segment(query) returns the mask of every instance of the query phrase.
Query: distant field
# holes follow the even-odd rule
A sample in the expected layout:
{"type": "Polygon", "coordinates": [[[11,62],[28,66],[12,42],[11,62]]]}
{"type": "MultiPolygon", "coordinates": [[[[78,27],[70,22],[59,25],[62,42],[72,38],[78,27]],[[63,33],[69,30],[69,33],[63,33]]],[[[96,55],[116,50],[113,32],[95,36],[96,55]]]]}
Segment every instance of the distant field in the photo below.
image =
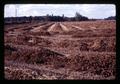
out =
{"type": "Polygon", "coordinates": [[[107,80],[111,80],[115,79],[116,71],[116,21],[112,20],[100,20],[98,21],[92,21],[70,22],[41,22],[21,24],[7,25],[4,26],[4,39],[5,61],[4,59],[5,64],[4,69],[5,67],[5,79],[20,79],[18,80],[26,79],[47,80],[51,80],[55,79],[59,80],[66,79],[93,80],[101,80],[105,79],[107,80]]]}

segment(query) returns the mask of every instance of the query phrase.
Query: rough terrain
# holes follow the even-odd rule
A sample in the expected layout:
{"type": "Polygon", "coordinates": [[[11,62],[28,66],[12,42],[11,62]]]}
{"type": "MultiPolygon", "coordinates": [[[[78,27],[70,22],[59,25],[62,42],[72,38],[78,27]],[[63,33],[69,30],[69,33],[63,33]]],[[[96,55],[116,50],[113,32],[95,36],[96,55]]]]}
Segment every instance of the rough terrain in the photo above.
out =
{"type": "Polygon", "coordinates": [[[30,79],[39,80],[67,80],[71,79],[76,80],[76,79],[83,80],[115,80],[116,70],[116,21],[112,20],[101,20],[99,21],[92,21],[70,22],[51,22],[29,23],[19,24],[9,25],[5,25],[4,32],[4,43],[5,57],[4,63],[5,75],[5,79],[12,80],[18,79],[19,80],[32,80],[30,79]]]}

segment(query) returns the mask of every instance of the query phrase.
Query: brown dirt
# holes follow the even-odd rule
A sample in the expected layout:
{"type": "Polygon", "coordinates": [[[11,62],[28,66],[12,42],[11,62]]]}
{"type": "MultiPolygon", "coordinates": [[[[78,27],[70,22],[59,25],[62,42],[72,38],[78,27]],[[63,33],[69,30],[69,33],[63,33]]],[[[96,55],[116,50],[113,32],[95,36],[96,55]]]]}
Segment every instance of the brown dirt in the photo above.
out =
{"type": "Polygon", "coordinates": [[[11,26],[6,25],[5,27],[4,38],[5,62],[5,78],[11,80],[16,80],[14,79],[22,80],[26,79],[27,80],[33,79],[40,80],[44,79],[49,80],[57,79],[58,80],[66,79],[95,80],[103,80],[101,79],[111,80],[115,79],[116,71],[115,72],[116,60],[116,39],[115,35],[116,35],[115,21],[86,21],[82,22],[61,22],[69,31],[65,32],[63,28],[61,28],[60,23],[56,23],[56,27],[55,25],[51,32],[47,30],[52,26],[53,22],[45,23],[38,23],[22,25],[9,25],[11,26]],[[40,30],[41,31],[32,32],[33,29],[42,26],[40,30]],[[76,29],[78,28],[73,28],[72,25],[85,29],[84,31],[78,30],[76,29]]]}

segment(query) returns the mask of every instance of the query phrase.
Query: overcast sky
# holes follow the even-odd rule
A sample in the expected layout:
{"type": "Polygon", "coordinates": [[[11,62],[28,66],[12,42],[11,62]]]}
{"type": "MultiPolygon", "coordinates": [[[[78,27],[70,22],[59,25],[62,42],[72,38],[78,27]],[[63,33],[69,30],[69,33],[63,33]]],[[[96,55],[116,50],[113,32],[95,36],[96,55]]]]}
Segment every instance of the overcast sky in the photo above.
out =
{"type": "Polygon", "coordinates": [[[70,17],[74,17],[75,16],[75,12],[79,12],[81,15],[86,16],[89,18],[96,18],[101,19],[111,16],[115,16],[116,14],[116,10],[115,5],[111,4],[18,4],[20,5],[16,4],[7,4],[6,6],[5,4],[4,11],[4,17],[14,17],[16,16],[15,11],[17,8],[17,16],[43,16],[47,14],[51,15],[54,14],[52,15],[57,15],[62,16],[64,13],[64,16],[70,17]]]}

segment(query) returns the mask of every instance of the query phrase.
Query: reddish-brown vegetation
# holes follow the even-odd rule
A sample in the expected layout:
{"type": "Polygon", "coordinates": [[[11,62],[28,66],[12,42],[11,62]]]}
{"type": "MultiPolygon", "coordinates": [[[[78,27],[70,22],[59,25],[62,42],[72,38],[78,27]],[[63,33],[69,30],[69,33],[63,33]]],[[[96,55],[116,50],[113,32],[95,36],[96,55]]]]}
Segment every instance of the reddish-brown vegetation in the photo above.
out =
{"type": "Polygon", "coordinates": [[[106,80],[115,79],[115,75],[116,73],[115,69],[116,63],[116,40],[115,36],[116,34],[115,21],[85,21],[83,22],[60,22],[52,23],[54,22],[44,23],[36,23],[32,24],[16,25],[5,26],[4,38],[5,62],[5,78],[8,79],[28,79],[26,80],[33,79],[78,79],[83,80],[88,79],[93,80],[108,79],[106,80]]]}

